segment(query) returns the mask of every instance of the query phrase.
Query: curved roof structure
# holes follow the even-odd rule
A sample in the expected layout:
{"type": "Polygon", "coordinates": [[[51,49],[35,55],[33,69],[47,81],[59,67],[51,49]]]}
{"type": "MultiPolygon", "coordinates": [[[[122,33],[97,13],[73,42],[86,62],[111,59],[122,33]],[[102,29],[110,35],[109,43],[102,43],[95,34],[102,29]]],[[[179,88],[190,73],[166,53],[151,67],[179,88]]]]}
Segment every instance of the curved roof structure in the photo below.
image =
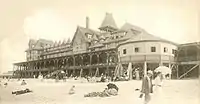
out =
{"type": "Polygon", "coordinates": [[[178,45],[178,44],[167,40],[153,35],[146,32],[144,33],[138,34],[134,36],[126,41],[125,41],[121,44],[120,45],[128,43],[139,42],[151,41],[155,41],[166,42],[171,44],[178,45]]]}
{"type": "Polygon", "coordinates": [[[133,25],[129,23],[125,23],[120,29],[121,30],[127,31],[131,29],[132,30],[143,32],[145,32],[145,30],[137,26],[133,25]]]}

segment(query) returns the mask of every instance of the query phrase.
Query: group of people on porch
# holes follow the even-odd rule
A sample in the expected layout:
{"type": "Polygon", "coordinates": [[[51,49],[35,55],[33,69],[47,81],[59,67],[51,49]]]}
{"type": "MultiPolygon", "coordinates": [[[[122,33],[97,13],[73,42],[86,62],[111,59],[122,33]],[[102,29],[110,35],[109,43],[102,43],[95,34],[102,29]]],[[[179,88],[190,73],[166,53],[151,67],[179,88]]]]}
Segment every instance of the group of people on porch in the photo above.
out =
{"type": "MultiPolygon", "coordinates": [[[[101,72],[99,77],[99,75],[95,76],[91,76],[86,74],[82,75],[81,77],[86,79],[88,82],[92,82],[90,81],[95,78],[96,79],[100,78],[100,79],[93,82],[103,82],[120,81],[127,81],[133,79],[137,80],[141,80],[143,78],[144,72],[143,68],[138,67],[134,69],[131,72],[127,70],[126,70],[123,68],[122,74],[118,75],[117,76],[115,70],[112,70],[109,75],[105,72],[106,73],[101,72]],[[131,73],[133,74],[130,74],[131,73]]],[[[52,75],[53,77],[50,77],[55,79],[58,81],[59,80],[66,80],[68,78],[74,78],[72,79],[76,80],[80,78],[80,73],[79,75],[75,75],[75,73],[71,73],[69,76],[69,73],[63,71],[59,71],[61,72],[56,73],[53,75],[52,75]]],[[[37,77],[34,74],[34,78],[37,78],[38,78],[42,80],[43,78],[47,78],[46,76],[51,76],[51,74],[45,75],[44,76],[41,72],[37,77]]],[[[152,71],[152,78],[155,78],[155,72],[152,71]]],[[[162,78],[166,76],[161,76],[162,78]]],[[[147,70],[150,70],[148,67],[147,70]]],[[[49,77],[47,77],[49,78],[51,78],[49,77]]]]}

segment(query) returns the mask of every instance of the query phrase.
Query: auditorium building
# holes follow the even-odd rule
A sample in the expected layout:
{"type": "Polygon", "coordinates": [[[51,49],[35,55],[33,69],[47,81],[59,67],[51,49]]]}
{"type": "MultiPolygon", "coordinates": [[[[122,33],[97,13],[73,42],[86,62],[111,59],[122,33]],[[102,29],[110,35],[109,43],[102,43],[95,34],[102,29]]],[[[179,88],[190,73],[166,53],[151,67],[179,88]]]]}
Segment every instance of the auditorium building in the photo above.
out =
{"type": "Polygon", "coordinates": [[[98,31],[90,28],[89,25],[90,21],[88,17],[86,17],[86,26],[82,27],[81,26],[77,26],[73,39],[71,41],[70,39],[57,42],[52,41],[43,39],[36,40],[30,39],[28,44],[29,48],[25,51],[27,60],[24,62],[14,63],[14,67],[15,75],[24,78],[32,78],[34,75],[37,76],[41,74],[45,75],[61,70],[65,71],[68,75],[83,76],[87,75],[92,76],[98,76],[102,74],[111,75],[116,68],[117,64],[122,64],[123,68],[126,69],[129,63],[132,63],[132,69],[140,68],[141,72],[145,62],[147,63],[147,67],[152,70],[161,65],[165,65],[171,67],[175,64],[175,56],[178,48],[178,44],[172,42],[150,34],[142,28],[135,26],[130,23],[125,23],[122,27],[118,27],[116,24],[112,14],[107,12],[102,23],[98,29],[98,31]]]}

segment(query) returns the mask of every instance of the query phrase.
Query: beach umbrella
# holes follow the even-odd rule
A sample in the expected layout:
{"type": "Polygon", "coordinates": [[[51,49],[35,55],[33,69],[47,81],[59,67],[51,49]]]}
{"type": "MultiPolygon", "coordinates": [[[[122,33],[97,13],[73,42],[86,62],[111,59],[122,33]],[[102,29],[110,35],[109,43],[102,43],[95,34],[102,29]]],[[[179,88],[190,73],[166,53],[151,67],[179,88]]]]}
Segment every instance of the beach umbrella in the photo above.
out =
{"type": "Polygon", "coordinates": [[[118,64],[115,69],[114,75],[115,77],[119,77],[119,64],[118,64]]]}
{"type": "Polygon", "coordinates": [[[110,83],[107,85],[108,89],[112,89],[113,88],[117,90],[118,92],[119,88],[115,85],[116,84],[110,83]]]}
{"type": "Polygon", "coordinates": [[[167,74],[171,74],[171,69],[168,67],[164,66],[160,66],[158,67],[153,71],[158,72],[160,72],[165,75],[167,74]]]}
{"type": "Polygon", "coordinates": [[[128,75],[130,80],[132,79],[132,63],[129,63],[128,67],[127,72],[128,75]]]}

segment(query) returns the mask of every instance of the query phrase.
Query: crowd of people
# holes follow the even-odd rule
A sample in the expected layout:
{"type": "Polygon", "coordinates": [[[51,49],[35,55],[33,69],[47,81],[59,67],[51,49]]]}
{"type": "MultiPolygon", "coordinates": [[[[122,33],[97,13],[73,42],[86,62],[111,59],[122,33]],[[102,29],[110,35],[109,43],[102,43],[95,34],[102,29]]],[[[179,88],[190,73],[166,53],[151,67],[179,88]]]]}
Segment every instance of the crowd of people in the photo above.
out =
{"type": "MultiPolygon", "coordinates": [[[[153,95],[157,96],[161,96],[159,95],[158,94],[160,89],[162,85],[163,76],[161,72],[155,72],[157,73],[150,71],[152,70],[148,70],[146,75],[143,75],[141,88],[142,88],[141,90],[139,89],[136,90],[140,90],[141,94],[140,93],[139,98],[144,98],[144,104],[150,103],[148,102],[152,99],[151,97],[151,93],[156,93],[153,95]],[[154,83],[151,81],[154,80],[154,83]],[[153,76],[154,73],[154,78],[153,76]]],[[[106,74],[101,74],[101,75],[99,80],[95,80],[95,82],[114,82],[108,84],[104,91],[100,92],[92,92],[84,95],[84,97],[107,97],[114,96],[118,95],[118,92],[119,88],[113,83],[116,81],[121,81],[124,77],[126,81],[126,77],[125,76],[119,77],[111,76],[111,77],[104,75],[106,74]]],[[[12,94],[14,94],[18,95],[33,92],[29,89],[27,88],[17,91],[13,91],[12,94]]],[[[56,81],[63,79],[63,80],[65,79],[66,81],[66,74],[57,74],[56,77],[56,81]]],[[[69,91],[69,93],[67,94],[71,95],[75,94],[75,85],[73,85],[69,91]]],[[[92,77],[88,76],[83,77],[89,82],[92,80],[92,77]]],[[[44,78],[44,77],[41,73],[38,77],[42,82],[44,78]]],[[[22,79],[21,86],[27,85],[27,83],[24,79],[23,81],[22,79]]],[[[78,77],[73,77],[75,81],[76,79],[77,81],[78,77]]],[[[4,83],[4,86],[7,86],[8,84],[9,83],[4,83]]],[[[138,73],[136,69],[136,74],[139,74],[139,71],[138,73]]],[[[140,75],[136,75],[137,79],[139,76],[140,75]]],[[[19,80],[20,82],[20,79],[19,80]]]]}

